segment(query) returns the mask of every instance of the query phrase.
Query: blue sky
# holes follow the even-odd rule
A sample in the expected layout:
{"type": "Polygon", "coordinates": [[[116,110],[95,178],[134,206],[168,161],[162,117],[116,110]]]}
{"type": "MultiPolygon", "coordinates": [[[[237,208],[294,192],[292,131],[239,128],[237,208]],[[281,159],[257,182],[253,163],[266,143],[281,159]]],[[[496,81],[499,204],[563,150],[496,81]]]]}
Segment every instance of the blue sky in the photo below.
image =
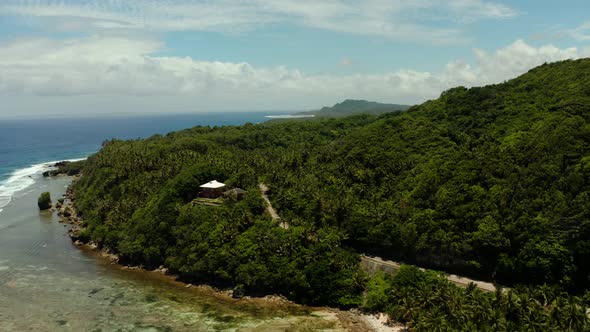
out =
{"type": "Polygon", "coordinates": [[[0,3],[0,92],[6,105],[0,115],[28,114],[142,112],[187,112],[237,110],[297,110],[315,108],[352,98],[401,103],[419,103],[438,96],[444,90],[457,85],[474,86],[500,82],[514,77],[543,62],[590,56],[590,3],[584,1],[390,0],[324,0],[220,0],[216,1],[166,0],[5,0],[0,3]]]}

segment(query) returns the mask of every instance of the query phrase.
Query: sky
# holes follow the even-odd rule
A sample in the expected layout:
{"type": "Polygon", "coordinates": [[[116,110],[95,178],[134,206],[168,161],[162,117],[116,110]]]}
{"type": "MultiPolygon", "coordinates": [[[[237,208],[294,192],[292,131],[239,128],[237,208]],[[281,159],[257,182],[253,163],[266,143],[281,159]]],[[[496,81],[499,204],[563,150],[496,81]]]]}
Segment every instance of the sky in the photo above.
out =
{"type": "Polygon", "coordinates": [[[434,0],[136,0],[0,0],[0,117],[59,115],[304,110],[315,109],[347,99],[361,99],[402,104],[415,104],[436,98],[445,90],[460,85],[470,87],[502,82],[515,77],[544,62],[590,57],[590,4],[589,0],[537,1],[434,0]]]}

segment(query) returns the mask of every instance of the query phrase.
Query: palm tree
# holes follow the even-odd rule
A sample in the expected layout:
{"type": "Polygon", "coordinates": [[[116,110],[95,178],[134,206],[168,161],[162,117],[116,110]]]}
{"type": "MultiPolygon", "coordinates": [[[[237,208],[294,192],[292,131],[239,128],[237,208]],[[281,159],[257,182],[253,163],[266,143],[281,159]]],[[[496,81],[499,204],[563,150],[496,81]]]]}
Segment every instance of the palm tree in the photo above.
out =
{"type": "Polygon", "coordinates": [[[461,328],[457,326],[451,326],[447,320],[443,312],[440,312],[437,308],[427,313],[419,316],[417,321],[413,321],[411,325],[417,332],[423,331],[434,332],[439,332],[454,331],[461,328]]]}
{"type": "Polygon", "coordinates": [[[396,321],[405,324],[412,320],[421,312],[420,303],[415,297],[409,296],[403,296],[396,305],[394,305],[390,311],[391,318],[396,321]]]}
{"type": "Polygon", "coordinates": [[[587,311],[586,307],[582,304],[579,298],[571,296],[568,300],[566,305],[564,306],[559,324],[565,331],[587,331],[590,327],[588,320],[587,311]]]}
{"type": "Polygon", "coordinates": [[[517,294],[516,294],[511,290],[509,290],[507,296],[505,311],[507,320],[514,323],[518,325],[520,323],[522,307],[520,299],[517,294]]]}
{"type": "Polygon", "coordinates": [[[532,288],[531,293],[532,297],[533,297],[538,301],[540,302],[542,306],[546,306],[553,302],[556,296],[556,293],[554,288],[545,284],[542,285],[537,287],[532,288]]]}
{"type": "Polygon", "coordinates": [[[492,310],[492,317],[491,317],[489,326],[487,326],[487,330],[497,332],[504,331],[508,331],[508,323],[502,310],[498,308],[492,310]]]}

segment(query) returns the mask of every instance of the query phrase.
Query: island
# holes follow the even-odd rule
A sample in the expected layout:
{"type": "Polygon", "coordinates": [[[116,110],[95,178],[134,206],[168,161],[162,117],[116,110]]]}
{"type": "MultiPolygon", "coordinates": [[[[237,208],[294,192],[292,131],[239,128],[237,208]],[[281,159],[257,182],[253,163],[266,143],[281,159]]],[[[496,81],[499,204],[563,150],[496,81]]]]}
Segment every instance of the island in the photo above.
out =
{"type": "Polygon", "coordinates": [[[295,302],[386,314],[390,321],[415,331],[444,330],[586,330],[589,325],[586,309],[590,301],[590,59],[545,64],[502,84],[471,88],[457,87],[424,104],[380,114],[363,113],[345,117],[217,127],[200,126],[142,140],[109,140],[81,166],[82,175],[71,187],[73,238],[115,255],[119,263],[153,269],[161,268],[190,284],[204,283],[235,291],[236,296],[279,294],[295,302]],[[362,257],[378,257],[403,264],[390,264],[391,271],[371,270],[361,265],[362,257]],[[458,286],[449,279],[450,272],[498,285],[486,290],[474,283],[458,286]],[[228,188],[240,188],[240,199],[222,199],[217,182],[228,188]],[[194,204],[203,196],[202,185],[210,183],[206,199],[220,200],[214,204],[194,204]]]}

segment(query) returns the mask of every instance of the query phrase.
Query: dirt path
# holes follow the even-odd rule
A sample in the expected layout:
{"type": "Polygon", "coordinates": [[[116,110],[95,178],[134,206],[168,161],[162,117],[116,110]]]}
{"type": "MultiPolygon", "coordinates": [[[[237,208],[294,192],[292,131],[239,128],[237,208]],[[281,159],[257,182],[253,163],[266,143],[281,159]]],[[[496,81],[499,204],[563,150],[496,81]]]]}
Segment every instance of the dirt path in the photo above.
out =
{"type": "Polygon", "coordinates": [[[281,219],[274,209],[268,197],[267,193],[269,189],[265,184],[261,183],[259,186],[262,196],[262,197],[266,203],[267,207],[266,210],[269,214],[273,220],[277,222],[281,228],[285,229],[289,229],[289,225],[286,221],[282,221],[281,219]]]}
{"type": "MultiPolygon", "coordinates": [[[[399,270],[401,264],[393,261],[385,260],[379,257],[371,257],[363,254],[361,257],[361,264],[367,271],[372,272],[379,270],[389,274],[392,274],[399,270]]],[[[474,280],[456,275],[447,275],[447,279],[451,282],[462,287],[467,287],[470,283],[474,283],[478,288],[484,291],[491,292],[495,292],[495,287],[492,283],[474,280]]],[[[289,225],[286,221],[282,221],[280,217],[274,209],[267,194],[269,190],[268,186],[261,182],[259,186],[262,196],[266,204],[266,210],[274,221],[278,223],[281,228],[288,229],[289,225]]]]}

